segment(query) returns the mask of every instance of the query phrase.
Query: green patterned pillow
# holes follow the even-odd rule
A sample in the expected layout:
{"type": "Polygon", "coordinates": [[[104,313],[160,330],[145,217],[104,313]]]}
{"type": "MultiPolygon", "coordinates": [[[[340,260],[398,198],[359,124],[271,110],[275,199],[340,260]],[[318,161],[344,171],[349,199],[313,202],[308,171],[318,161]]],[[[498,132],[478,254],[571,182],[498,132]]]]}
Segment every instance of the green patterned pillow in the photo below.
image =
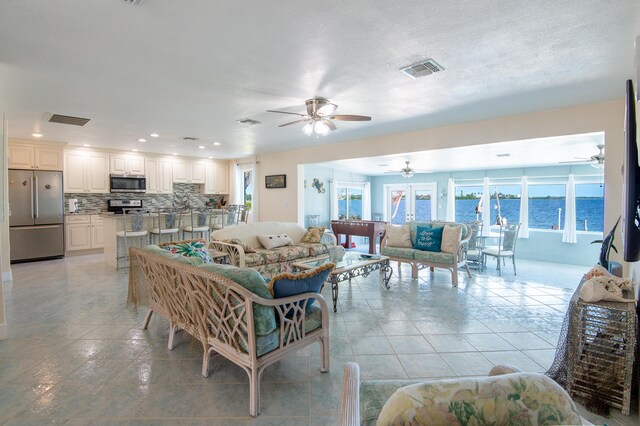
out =
{"type": "Polygon", "coordinates": [[[172,254],[180,255],[186,257],[192,257],[202,259],[203,263],[212,263],[213,261],[206,247],[206,242],[203,240],[190,240],[163,245],[162,248],[168,251],[172,254]]]}

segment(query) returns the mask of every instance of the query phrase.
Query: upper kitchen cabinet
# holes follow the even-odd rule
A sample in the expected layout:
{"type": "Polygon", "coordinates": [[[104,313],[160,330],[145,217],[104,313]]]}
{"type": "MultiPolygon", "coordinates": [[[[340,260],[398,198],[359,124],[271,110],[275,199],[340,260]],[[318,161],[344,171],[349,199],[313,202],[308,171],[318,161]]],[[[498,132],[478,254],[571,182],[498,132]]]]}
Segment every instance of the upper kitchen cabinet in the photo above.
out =
{"type": "Polygon", "coordinates": [[[173,163],[173,183],[184,183],[205,184],[205,163],[201,161],[192,161],[177,159],[173,163]]]}
{"type": "Polygon", "coordinates": [[[123,154],[113,154],[109,156],[110,160],[110,166],[109,168],[110,174],[121,175],[145,175],[145,160],[142,156],[123,154]]]}
{"type": "Polygon", "coordinates": [[[66,151],[64,155],[65,162],[64,173],[64,181],[65,193],[109,193],[109,157],[106,153],[87,151],[66,151]]]}
{"type": "Polygon", "coordinates": [[[149,158],[145,158],[145,173],[147,184],[147,193],[151,194],[158,193],[169,194],[173,192],[173,165],[171,159],[149,158]]]}
{"type": "Polygon", "coordinates": [[[9,144],[9,168],[16,169],[35,169],[40,170],[63,171],[63,148],[24,144],[9,144]]]}
{"type": "Polygon", "coordinates": [[[227,164],[219,163],[218,162],[206,164],[205,169],[205,183],[201,191],[204,194],[229,194],[228,175],[228,168],[227,164]]]}

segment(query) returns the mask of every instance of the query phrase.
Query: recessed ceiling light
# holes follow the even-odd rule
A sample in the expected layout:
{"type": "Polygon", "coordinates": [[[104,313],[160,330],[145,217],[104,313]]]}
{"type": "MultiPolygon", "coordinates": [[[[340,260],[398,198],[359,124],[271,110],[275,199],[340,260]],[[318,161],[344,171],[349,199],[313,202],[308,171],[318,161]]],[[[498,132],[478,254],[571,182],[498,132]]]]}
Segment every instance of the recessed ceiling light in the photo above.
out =
{"type": "Polygon", "coordinates": [[[200,149],[205,149],[205,146],[201,145],[197,147],[200,149]]]}
{"type": "Polygon", "coordinates": [[[138,152],[138,149],[132,149],[133,152],[138,152]]]}
{"type": "Polygon", "coordinates": [[[213,145],[215,146],[219,146],[222,144],[219,142],[214,142],[213,145]]]}
{"type": "Polygon", "coordinates": [[[89,147],[92,145],[88,144],[84,144],[81,146],[85,147],[89,147]]]}
{"type": "Polygon", "coordinates": [[[208,159],[212,159],[215,157],[209,156],[208,159]]]}
{"type": "Polygon", "coordinates": [[[173,155],[178,155],[178,154],[174,152],[174,153],[171,154],[173,155]]]}
{"type": "Polygon", "coordinates": [[[43,135],[40,133],[33,133],[32,136],[38,138],[42,137],[43,135]]]}
{"type": "Polygon", "coordinates": [[[150,134],[150,137],[154,137],[155,138],[159,137],[159,134],[155,133],[150,134]]]}
{"type": "Polygon", "coordinates": [[[138,142],[143,142],[141,143],[148,141],[146,139],[142,138],[138,139],[138,142]]]}

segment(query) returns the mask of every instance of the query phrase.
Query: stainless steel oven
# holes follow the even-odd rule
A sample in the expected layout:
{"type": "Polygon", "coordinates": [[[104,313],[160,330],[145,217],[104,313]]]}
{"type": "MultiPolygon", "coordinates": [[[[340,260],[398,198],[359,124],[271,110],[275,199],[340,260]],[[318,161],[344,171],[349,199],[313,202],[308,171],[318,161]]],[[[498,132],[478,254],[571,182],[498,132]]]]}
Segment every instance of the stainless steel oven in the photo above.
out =
{"type": "Polygon", "coordinates": [[[146,192],[146,179],[144,176],[122,175],[115,175],[111,174],[110,177],[110,192],[115,193],[142,193],[146,192]]]}

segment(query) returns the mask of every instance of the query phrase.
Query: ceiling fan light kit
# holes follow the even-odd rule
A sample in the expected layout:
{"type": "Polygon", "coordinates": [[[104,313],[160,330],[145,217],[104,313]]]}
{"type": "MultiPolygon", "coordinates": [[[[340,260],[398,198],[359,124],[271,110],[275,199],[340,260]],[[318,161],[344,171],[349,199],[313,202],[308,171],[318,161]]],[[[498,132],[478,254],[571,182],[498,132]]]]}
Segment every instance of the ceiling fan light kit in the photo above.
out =
{"type": "Polygon", "coordinates": [[[301,128],[302,132],[308,136],[315,134],[316,137],[325,136],[337,128],[331,120],[350,121],[370,121],[372,117],[357,115],[335,115],[334,113],[338,106],[330,102],[324,98],[313,98],[305,101],[305,106],[308,114],[295,113],[286,111],[266,110],[269,112],[279,113],[299,116],[303,118],[277,126],[284,127],[294,124],[303,122],[306,124],[301,128]]]}

